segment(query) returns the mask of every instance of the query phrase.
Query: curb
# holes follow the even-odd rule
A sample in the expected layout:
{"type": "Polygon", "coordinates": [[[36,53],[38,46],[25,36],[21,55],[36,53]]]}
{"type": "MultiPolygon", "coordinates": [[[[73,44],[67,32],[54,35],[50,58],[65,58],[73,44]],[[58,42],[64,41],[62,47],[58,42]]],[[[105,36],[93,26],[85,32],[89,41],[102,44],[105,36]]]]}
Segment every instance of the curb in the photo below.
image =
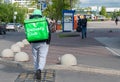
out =
{"type": "Polygon", "coordinates": [[[67,70],[72,71],[83,72],[96,73],[106,75],[110,75],[114,76],[112,75],[120,76],[120,70],[118,70],[107,68],[98,67],[92,66],[82,65],[82,64],[78,66],[70,66],[56,65],[46,66],[47,69],[51,69],[60,70],[67,70]]]}
{"type": "MultiPolygon", "coordinates": [[[[95,73],[100,74],[107,75],[111,76],[110,75],[114,76],[112,75],[120,76],[120,70],[113,69],[109,68],[98,67],[85,65],[81,64],[73,66],[59,65],[46,65],[45,68],[46,69],[61,70],[67,70],[71,71],[84,72],[95,73]]],[[[1,58],[0,59],[0,63],[2,63],[6,65],[15,67],[22,68],[29,70],[33,70],[34,69],[32,65],[22,63],[14,61],[8,61],[1,58]]]]}

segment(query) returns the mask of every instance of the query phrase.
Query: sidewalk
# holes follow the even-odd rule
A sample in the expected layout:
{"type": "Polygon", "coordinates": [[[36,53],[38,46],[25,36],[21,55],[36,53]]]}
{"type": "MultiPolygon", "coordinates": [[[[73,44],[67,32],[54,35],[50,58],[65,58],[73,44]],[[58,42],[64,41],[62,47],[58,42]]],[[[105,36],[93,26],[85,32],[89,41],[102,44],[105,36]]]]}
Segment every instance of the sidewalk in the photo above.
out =
{"type": "MultiPolygon", "coordinates": [[[[50,47],[47,59],[47,65],[57,65],[55,64],[59,65],[56,63],[59,63],[58,58],[65,54],[74,54],[72,55],[76,56],[78,62],[78,66],[80,64],[83,64],[79,61],[83,59],[80,58],[80,56],[82,57],[87,56],[91,56],[106,57],[113,56],[113,53],[112,53],[106,49],[104,44],[101,43],[97,40],[94,38],[101,37],[115,37],[119,36],[120,33],[119,32],[115,32],[111,33],[107,31],[105,32],[100,32],[100,33],[96,31],[92,33],[92,32],[89,31],[88,33],[88,37],[85,39],[81,39],[81,36],[80,38],[79,33],[74,32],[70,32],[62,33],[64,32],[58,33],[53,33],[52,36],[50,47]]],[[[31,47],[30,46],[27,46],[21,50],[24,51],[28,53],[30,56],[32,60],[31,54],[32,56],[32,52],[30,51],[31,47]]]]}
{"type": "MultiPolygon", "coordinates": [[[[52,36],[52,40],[50,46],[50,48],[48,54],[47,61],[47,65],[58,65],[59,61],[58,62],[58,58],[65,54],[72,54],[78,58],[77,61],[78,59],[78,65],[80,64],[79,60],[80,61],[79,57],[80,58],[79,56],[85,56],[83,55],[94,56],[107,56],[112,54],[107,50],[105,49],[104,45],[95,40],[94,38],[90,37],[89,37],[85,39],[81,39],[81,36],[80,38],[79,33],[73,32],[75,33],[71,33],[67,32],[69,33],[53,33],[52,36]]],[[[25,52],[26,52],[30,55],[30,59],[32,60],[32,57],[31,46],[30,47],[29,45],[25,47],[21,50],[25,52]]],[[[32,64],[33,61],[30,61],[31,63],[29,64],[32,64]]]]}
{"type": "MultiPolygon", "coordinates": [[[[49,52],[47,58],[47,63],[45,68],[48,69],[55,69],[56,71],[56,82],[78,82],[80,78],[76,78],[77,77],[82,74],[77,72],[81,72],[89,75],[90,72],[93,76],[96,76],[96,74],[101,74],[109,76],[110,75],[119,76],[120,74],[120,66],[119,64],[120,60],[118,56],[116,56],[111,52],[107,49],[106,50],[106,45],[102,43],[98,40],[95,38],[102,38],[107,37],[112,38],[114,37],[119,38],[120,32],[120,30],[116,29],[112,29],[114,31],[112,32],[108,31],[111,29],[95,29],[96,28],[92,29],[88,29],[88,35],[86,39],[81,39],[80,34],[75,32],[67,32],[63,33],[63,32],[56,33],[52,33],[52,37],[49,52]],[[57,63],[59,63],[58,58],[65,54],[72,54],[77,58],[77,62],[78,62],[77,66],[61,66],[61,65],[57,63]],[[71,78],[74,76],[70,75],[71,76],[68,75],[72,73],[75,75],[73,79],[71,78]],[[66,76],[72,79],[70,79],[69,80],[65,78],[63,77],[65,76],[66,76]],[[60,79],[60,78],[64,78],[64,79],[60,79]],[[76,79],[76,81],[73,80],[76,79]],[[65,81],[63,80],[65,79],[65,81]]],[[[28,62],[18,62],[8,61],[7,59],[7,63],[13,63],[10,65],[19,66],[23,66],[23,68],[29,68],[33,69],[33,63],[31,49],[30,45],[23,47],[22,50],[23,51],[29,54],[30,58],[30,61],[28,62]]]]}
{"type": "MultiPolygon", "coordinates": [[[[105,44],[103,44],[96,39],[98,37],[104,38],[105,37],[110,37],[108,38],[114,37],[118,37],[120,33],[117,29],[113,30],[112,34],[109,30],[105,30],[101,29],[103,30],[96,30],[93,32],[92,33],[89,29],[88,32],[88,37],[85,39],[81,39],[79,33],[73,32],[68,32],[62,33],[64,32],[57,33],[53,33],[52,36],[52,40],[50,46],[49,53],[47,57],[47,61],[46,68],[55,69],[59,70],[60,68],[65,70],[67,68],[58,67],[56,66],[60,66],[59,63],[58,58],[65,54],[73,54],[77,59],[78,65],[77,65],[78,67],[82,66],[88,68],[90,67],[95,68],[95,67],[106,68],[111,69],[120,70],[120,66],[119,65],[120,59],[107,49],[105,44]],[[55,66],[57,67],[54,67],[55,66]]],[[[31,47],[29,46],[28,46],[22,50],[28,53],[29,54],[33,54],[30,51],[31,47]]],[[[28,67],[32,66],[32,65],[28,65],[28,67]]],[[[33,62],[29,63],[31,64],[33,62]]],[[[74,68],[71,69],[74,70],[74,68]]],[[[68,68],[67,70],[69,70],[68,68]]],[[[32,57],[31,58],[32,60],[32,57]]]]}

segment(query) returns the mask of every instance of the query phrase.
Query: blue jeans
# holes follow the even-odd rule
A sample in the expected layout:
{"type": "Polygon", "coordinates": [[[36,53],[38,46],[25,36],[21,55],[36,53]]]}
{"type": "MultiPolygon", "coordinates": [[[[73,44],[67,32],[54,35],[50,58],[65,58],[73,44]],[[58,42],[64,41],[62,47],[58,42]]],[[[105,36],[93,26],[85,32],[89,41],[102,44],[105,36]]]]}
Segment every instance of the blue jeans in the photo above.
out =
{"type": "Polygon", "coordinates": [[[86,33],[87,35],[87,28],[86,27],[82,27],[82,39],[86,38],[87,37],[86,33]]]}
{"type": "Polygon", "coordinates": [[[41,42],[39,43],[31,43],[32,47],[32,51],[34,62],[34,67],[36,71],[38,69],[43,70],[44,69],[46,62],[46,58],[48,53],[49,45],[45,43],[47,42],[41,42]]]}

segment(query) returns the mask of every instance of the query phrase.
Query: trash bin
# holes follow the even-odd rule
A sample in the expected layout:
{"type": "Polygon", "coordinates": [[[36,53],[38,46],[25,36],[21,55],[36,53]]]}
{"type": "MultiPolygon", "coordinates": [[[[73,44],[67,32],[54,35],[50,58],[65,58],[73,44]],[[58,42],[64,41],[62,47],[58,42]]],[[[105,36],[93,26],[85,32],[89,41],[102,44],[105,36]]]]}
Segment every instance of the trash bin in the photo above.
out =
{"type": "Polygon", "coordinates": [[[78,18],[77,20],[77,15],[74,15],[74,30],[78,29],[77,28],[77,24],[78,18]]]}
{"type": "Polygon", "coordinates": [[[62,30],[62,28],[61,21],[59,19],[56,26],[56,30],[62,30]]]}

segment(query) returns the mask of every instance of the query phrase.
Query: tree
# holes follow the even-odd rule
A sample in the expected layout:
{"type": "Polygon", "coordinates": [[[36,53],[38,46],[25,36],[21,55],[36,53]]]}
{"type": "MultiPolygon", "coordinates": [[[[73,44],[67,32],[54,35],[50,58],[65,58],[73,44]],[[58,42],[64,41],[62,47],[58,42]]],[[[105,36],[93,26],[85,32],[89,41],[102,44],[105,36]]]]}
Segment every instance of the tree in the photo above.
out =
{"type": "Polygon", "coordinates": [[[3,3],[3,0],[0,0],[0,3],[3,3]]]}
{"type": "Polygon", "coordinates": [[[13,7],[12,6],[13,10],[13,15],[15,11],[16,12],[17,12],[16,18],[16,22],[23,23],[26,16],[27,10],[28,12],[27,8],[23,7],[19,7],[21,6],[17,3],[15,3],[12,5],[13,7]]]}
{"type": "Polygon", "coordinates": [[[71,8],[75,7],[76,5],[80,3],[80,0],[67,0],[70,1],[71,8]]]}
{"type": "Polygon", "coordinates": [[[11,14],[13,14],[11,10],[12,10],[12,5],[8,4],[0,4],[0,8],[1,12],[0,13],[0,17],[1,21],[6,22],[11,22],[12,18],[13,20],[13,15],[11,14]]]}
{"type": "Polygon", "coordinates": [[[24,23],[23,22],[25,17],[26,9],[27,8],[22,8],[20,7],[16,4],[9,4],[4,3],[0,4],[0,20],[3,22],[13,22],[14,12],[16,11],[17,12],[16,19],[17,17],[16,22],[24,23]]]}
{"type": "Polygon", "coordinates": [[[64,0],[52,0],[52,4],[47,5],[47,7],[43,12],[44,15],[50,18],[52,18],[56,20],[56,21],[62,18],[62,10],[66,8],[65,7],[67,6],[67,3],[66,6],[65,5],[64,0]]]}
{"type": "MultiPolygon", "coordinates": [[[[74,3],[78,3],[76,2],[80,0],[46,0],[47,6],[47,7],[43,12],[44,15],[50,18],[52,18],[56,20],[57,22],[57,20],[61,20],[62,18],[62,10],[65,9],[71,9],[71,7],[72,7],[76,4],[74,3]],[[50,1],[52,4],[49,4],[50,1]]],[[[38,0],[33,0],[35,1],[31,0],[34,2],[34,6],[36,4],[38,4],[38,0]]],[[[38,6],[38,8],[39,8],[39,7],[38,6]]]]}
{"type": "Polygon", "coordinates": [[[47,6],[46,11],[45,9],[44,13],[47,17],[55,19],[57,21],[62,19],[62,10],[65,9],[71,9],[72,4],[73,6],[73,1],[74,3],[78,0],[51,0],[52,2],[52,4],[47,6]]]}
{"type": "Polygon", "coordinates": [[[100,15],[106,16],[107,15],[106,10],[106,9],[103,5],[100,12],[100,15]]]}
{"type": "Polygon", "coordinates": [[[119,11],[115,11],[112,13],[111,14],[112,19],[114,19],[118,16],[120,16],[120,9],[119,11]]]}

